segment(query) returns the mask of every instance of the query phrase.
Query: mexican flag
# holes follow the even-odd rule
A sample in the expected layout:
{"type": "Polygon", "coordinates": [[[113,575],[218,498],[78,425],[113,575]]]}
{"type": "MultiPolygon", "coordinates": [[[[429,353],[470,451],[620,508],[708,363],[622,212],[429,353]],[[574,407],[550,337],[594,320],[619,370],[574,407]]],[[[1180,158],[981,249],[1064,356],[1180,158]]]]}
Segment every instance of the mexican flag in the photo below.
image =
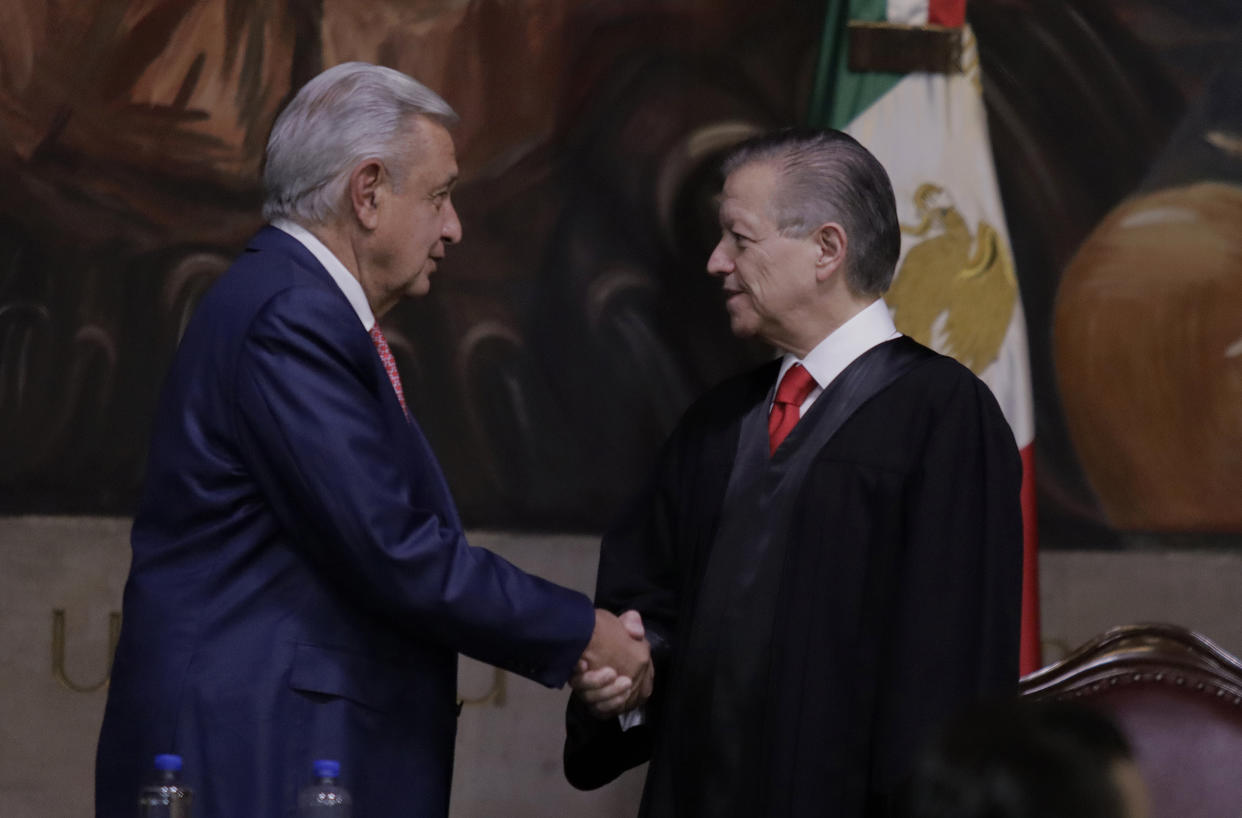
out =
{"type": "Polygon", "coordinates": [[[829,0],[809,119],[811,125],[846,130],[876,155],[891,176],[904,237],[896,278],[886,298],[898,330],[970,367],[994,392],[1018,442],[1024,469],[1022,495],[1025,543],[1020,670],[1025,674],[1040,668],[1037,549],[1033,463],[1034,422],[1025,323],[987,129],[978,57],[972,32],[965,22],[965,0],[829,0]]]}

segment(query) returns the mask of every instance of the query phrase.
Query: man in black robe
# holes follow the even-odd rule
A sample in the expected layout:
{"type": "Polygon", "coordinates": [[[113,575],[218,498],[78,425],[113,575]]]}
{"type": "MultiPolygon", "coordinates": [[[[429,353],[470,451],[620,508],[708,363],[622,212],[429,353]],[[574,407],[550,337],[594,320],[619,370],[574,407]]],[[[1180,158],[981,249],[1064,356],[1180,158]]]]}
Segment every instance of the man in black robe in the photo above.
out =
{"type": "Polygon", "coordinates": [[[578,672],[568,713],[564,768],[571,783],[583,789],[600,786],[631,767],[650,759],[641,818],[859,818],[885,815],[920,746],[943,720],[977,699],[1012,692],[1017,683],[1022,549],[1019,458],[1011,431],[989,389],[963,366],[897,333],[882,298],[899,258],[900,236],[891,184],[876,159],[845,133],[787,131],[746,142],[727,159],[720,213],[722,236],[706,267],[721,280],[734,333],[766,339],[784,357],[714,388],[688,411],[664,447],[654,478],[602,544],[596,602],[607,609],[640,611],[655,661],[654,684],[639,692],[610,671],[578,672]]]}

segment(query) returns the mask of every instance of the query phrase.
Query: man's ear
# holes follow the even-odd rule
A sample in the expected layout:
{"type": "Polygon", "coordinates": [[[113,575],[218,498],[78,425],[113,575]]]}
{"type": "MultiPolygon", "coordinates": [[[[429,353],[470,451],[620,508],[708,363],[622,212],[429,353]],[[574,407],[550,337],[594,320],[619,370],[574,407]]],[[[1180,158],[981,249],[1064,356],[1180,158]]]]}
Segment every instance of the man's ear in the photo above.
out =
{"type": "Polygon", "coordinates": [[[834,222],[824,224],[818,228],[814,236],[817,244],[816,273],[817,280],[824,281],[839,269],[843,269],[848,247],[848,238],[842,226],[834,222]]]}
{"type": "Polygon", "coordinates": [[[353,213],[360,224],[367,230],[377,229],[379,222],[378,210],[386,180],[386,172],[382,163],[377,159],[369,159],[355,166],[349,177],[348,192],[349,202],[353,213]]]}

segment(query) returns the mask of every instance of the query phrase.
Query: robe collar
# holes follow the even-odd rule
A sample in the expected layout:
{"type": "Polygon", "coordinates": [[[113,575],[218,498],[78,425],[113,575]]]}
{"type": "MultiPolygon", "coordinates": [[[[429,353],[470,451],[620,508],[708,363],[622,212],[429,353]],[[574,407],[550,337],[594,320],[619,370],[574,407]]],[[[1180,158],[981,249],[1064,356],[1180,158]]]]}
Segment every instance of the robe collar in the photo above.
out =
{"type": "Polygon", "coordinates": [[[804,358],[800,359],[791,353],[784,354],[777,377],[777,383],[796,362],[802,364],[817,384],[802,405],[800,414],[804,414],[819,395],[846,367],[865,352],[881,343],[900,337],[888,309],[883,299],[877,299],[819,342],[804,358]]]}

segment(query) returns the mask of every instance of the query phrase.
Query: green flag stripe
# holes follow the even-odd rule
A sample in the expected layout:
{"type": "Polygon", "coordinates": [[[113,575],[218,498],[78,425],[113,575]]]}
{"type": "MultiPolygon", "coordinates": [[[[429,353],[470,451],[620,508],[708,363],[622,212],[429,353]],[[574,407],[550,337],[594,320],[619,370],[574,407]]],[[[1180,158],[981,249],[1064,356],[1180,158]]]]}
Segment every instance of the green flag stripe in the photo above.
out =
{"type": "Polygon", "coordinates": [[[878,22],[886,21],[886,0],[827,0],[821,44],[808,111],[808,126],[841,128],[847,125],[903,78],[903,74],[874,72],[856,73],[848,69],[848,42],[847,25],[850,20],[878,22]]]}

